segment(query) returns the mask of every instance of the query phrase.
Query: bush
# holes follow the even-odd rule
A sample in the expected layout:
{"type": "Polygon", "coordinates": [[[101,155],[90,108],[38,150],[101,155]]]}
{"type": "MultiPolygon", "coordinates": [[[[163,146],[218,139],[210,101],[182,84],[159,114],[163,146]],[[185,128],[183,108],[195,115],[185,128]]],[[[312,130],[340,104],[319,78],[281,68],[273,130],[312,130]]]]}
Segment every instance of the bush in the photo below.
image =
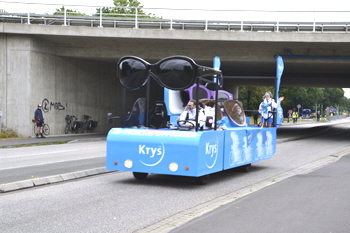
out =
{"type": "Polygon", "coordinates": [[[19,138],[19,136],[14,131],[10,130],[2,130],[0,133],[0,139],[10,139],[19,138]]]}

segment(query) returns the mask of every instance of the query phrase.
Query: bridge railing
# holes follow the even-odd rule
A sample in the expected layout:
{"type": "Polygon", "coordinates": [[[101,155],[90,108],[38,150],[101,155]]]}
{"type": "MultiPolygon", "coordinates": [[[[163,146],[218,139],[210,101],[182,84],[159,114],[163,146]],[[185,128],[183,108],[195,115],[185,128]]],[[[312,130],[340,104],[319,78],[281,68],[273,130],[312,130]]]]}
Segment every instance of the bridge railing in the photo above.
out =
{"type": "MultiPolygon", "coordinates": [[[[10,12],[6,9],[2,9],[0,4],[0,22],[7,23],[35,24],[50,25],[77,26],[102,27],[123,28],[154,29],[189,30],[241,31],[272,32],[349,32],[350,12],[342,11],[335,12],[329,11],[316,12],[310,11],[249,11],[227,10],[209,10],[187,9],[136,8],[124,7],[111,7],[81,6],[73,5],[61,6],[53,4],[23,3],[16,2],[16,4],[28,5],[27,12],[20,12],[20,7],[16,8],[16,13],[10,12]],[[30,13],[38,10],[39,6],[56,7],[52,14],[44,13],[30,13]],[[127,12],[135,12],[126,14],[118,13],[103,13],[104,8],[115,9],[119,12],[122,9],[127,12]],[[89,9],[91,16],[76,10],[69,10],[78,8],[89,9]],[[159,18],[152,14],[143,15],[139,13],[147,11],[160,12],[156,14],[159,18]],[[178,19],[179,14],[184,19],[178,19]],[[29,6],[35,6],[31,10],[29,6]],[[163,13],[167,17],[163,19],[163,13]]],[[[7,2],[6,7],[12,2],[0,1],[0,3],[7,2]]]]}

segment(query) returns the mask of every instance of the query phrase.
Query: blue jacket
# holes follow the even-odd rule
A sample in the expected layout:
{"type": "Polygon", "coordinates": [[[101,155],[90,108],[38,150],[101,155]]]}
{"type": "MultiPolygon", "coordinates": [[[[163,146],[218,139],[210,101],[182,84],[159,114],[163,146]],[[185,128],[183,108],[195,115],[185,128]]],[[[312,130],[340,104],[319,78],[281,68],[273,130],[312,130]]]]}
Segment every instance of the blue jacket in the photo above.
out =
{"type": "Polygon", "coordinates": [[[35,120],[40,122],[37,123],[42,123],[44,119],[43,120],[43,115],[41,109],[36,109],[34,115],[35,120]]]}

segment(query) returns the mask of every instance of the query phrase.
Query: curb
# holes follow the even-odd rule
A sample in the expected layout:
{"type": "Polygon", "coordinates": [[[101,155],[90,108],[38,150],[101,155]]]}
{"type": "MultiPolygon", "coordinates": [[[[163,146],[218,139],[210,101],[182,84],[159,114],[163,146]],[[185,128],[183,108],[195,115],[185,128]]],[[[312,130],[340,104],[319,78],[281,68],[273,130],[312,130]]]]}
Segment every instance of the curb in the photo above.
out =
{"type": "Polygon", "coordinates": [[[77,139],[69,141],[66,143],[71,143],[84,142],[99,141],[104,141],[107,139],[105,138],[89,138],[85,139],[77,139]]]}
{"type": "Polygon", "coordinates": [[[107,170],[103,167],[99,168],[91,169],[58,175],[51,176],[33,179],[26,180],[3,184],[0,185],[0,193],[2,193],[14,191],[33,187],[57,183],[65,181],[77,179],[90,176],[114,172],[116,171],[111,171],[107,170]]]}

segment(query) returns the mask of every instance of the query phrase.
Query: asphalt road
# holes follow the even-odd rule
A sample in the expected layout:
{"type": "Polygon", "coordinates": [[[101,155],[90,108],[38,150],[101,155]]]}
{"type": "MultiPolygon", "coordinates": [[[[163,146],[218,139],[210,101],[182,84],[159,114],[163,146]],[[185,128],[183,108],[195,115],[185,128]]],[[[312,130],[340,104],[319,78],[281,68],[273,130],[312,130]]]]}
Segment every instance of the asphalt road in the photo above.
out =
{"type": "Polygon", "coordinates": [[[44,177],[73,172],[91,169],[105,166],[105,159],[106,149],[105,140],[95,141],[90,141],[86,142],[84,138],[84,142],[71,143],[65,144],[28,147],[10,148],[0,149],[0,184],[2,184],[31,179],[36,178],[44,177]]]}
{"type": "MultiPolygon", "coordinates": [[[[310,204],[308,208],[303,198],[308,195],[296,192],[299,188],[289,195],[288,191],[283,192],[279,189],[286,183],[285,178],[296,176],[300,177],[299,181],[292,183],[292,189],[299,183],[301,189],[306,188],[309,181],[315,184],[313,190],[326,193],[327,189],[319,189],[322,185],[317,186],[315,180],[303,178],[304,174],[321,167],[340,156],[342,152],[349,150],[349,125],[334,126],[321,135],[300,140],[282,142],[278,144],[275,156],[271,159],[253,164],[251,172],[247,173],[241,173],[234,169],[213,174],[210,183],[204,186],[195,185],[193,180],[187,177],[177,177],[151,174],[146,180],[142,181],[135,180],[131,173],[121,172],[112,173],[66,182],[6,193],[0,194],[1,216],[1,232],[8,232],[168,232],[179,227],[186,222],[199,217],[231,202],[238,203],[262,193],[260,201],[253,201],[247,210],[237,208],[245,214],[228,216],[225,221],[230,221],[235,217],[241,220],[241,226],[256,227],[251,232],[260,232],[259,218],[266,220],[264,216],[249,215],[255,211],[268,215],[271,208],[271,215],[277,214],[287,222],[289,217],[298,213],[288,214],[289,208],[300,209],[311,221],[311,216],[315,217],[321,208],[310,204]],[[265,202],[258,211],[254,205],[259,202],[265,202]],[[264,194],[263,191],[272,189],[277,186],[277,190],[264,194]],[[281,205],[280,210],[272,205],[281,205]],[[283,205],[284,200],[290,201],[283,205]]],[[[341,208],[346,212],[340,212],[334,218],[339,218],[338,222],[347,221],[349,208],[341,208]]],[[[274,225],[268,221],[260,221],[265,224],[266,232],[276,232],[274,225]]],[[[336,190],[345,193],[350,193],[344,186],[338,186],[331,190],[332,197],[336,190]]],[[[219,232],[228,229],[232,230],[229,225],[214,230],[219,232]]],[[[315,198],[314,203],[324,203],[324,199],[315,198]]],[[[323,179],[322,175],[314,175],[314,179],[323,179]]],[[[293,220],[284,227],[292,226],[293,220]]],[[[342,194],[338,198],[342,200],[342,194]]],[[[335,212],[327,212],[335,215],[335,212]]],[[[328,176],[330,181],[332,177],[328,176]]]]}

